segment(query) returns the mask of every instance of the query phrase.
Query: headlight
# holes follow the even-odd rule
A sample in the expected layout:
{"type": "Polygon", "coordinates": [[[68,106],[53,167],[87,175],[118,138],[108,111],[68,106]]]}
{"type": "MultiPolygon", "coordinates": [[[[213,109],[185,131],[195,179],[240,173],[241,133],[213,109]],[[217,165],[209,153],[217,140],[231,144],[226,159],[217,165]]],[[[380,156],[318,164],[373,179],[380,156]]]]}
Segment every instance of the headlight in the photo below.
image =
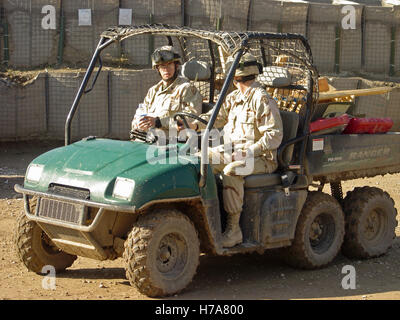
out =
{"type": "Polygon", "coordinates": [[[32,182],[37,182],[39,181],[43,171],[44,166],[42,165],[37,165],[33,164],[28,168],[26,176],[26,179],[32,182]]]}
{"type": "Polygon", "coordinates": [[[113,197],[120,198],[125,200],[129,200],[132,197],[135,185],[135,181],[130,179],[125,178],[117,177],[114,187],[113,193],[113,197]]]}

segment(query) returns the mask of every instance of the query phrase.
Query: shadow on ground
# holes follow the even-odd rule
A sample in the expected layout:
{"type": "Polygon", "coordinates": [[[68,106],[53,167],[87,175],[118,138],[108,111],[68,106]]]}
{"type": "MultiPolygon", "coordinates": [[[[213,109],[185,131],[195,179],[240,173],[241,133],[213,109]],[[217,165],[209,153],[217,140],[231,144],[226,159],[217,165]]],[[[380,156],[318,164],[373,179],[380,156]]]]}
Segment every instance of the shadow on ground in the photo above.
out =
{"type": "MultiPolygon", "coordinates": [[[[178,295],[165,298],[166,299],[203,300],[201,299],[232,300],[291,299],[327,299],[339,297],[348,297],[389,292],[393,291],[398,292],[400,287],[400,273],[398,267],[398,262],[400,258],[400,237],[397,237],[393,246],[386,255],[377,258],[366,260],[351,260],[340,254],[328,267],[317,270],[300,270],[289,267],[280,258],[278,250],[267,252],[263,255],[255,254],[238,255],[230,257],[212,257],[204,255],[200,257],[200,265],[194,278],[187,288],[178,295]],[[342,273],[342,268],[347,265],[354,266],[356,273],[356,289],[343,289],[342,282],[347,273],[342,273]]],[[[121,267],[107,268],[89,268],[68,270],[64,273],[57,276],[61,278],[99,280],[116,280],[121,285],[131,286],[125,277],[125,272],[122,259],[120,259],[121,267]]]]}

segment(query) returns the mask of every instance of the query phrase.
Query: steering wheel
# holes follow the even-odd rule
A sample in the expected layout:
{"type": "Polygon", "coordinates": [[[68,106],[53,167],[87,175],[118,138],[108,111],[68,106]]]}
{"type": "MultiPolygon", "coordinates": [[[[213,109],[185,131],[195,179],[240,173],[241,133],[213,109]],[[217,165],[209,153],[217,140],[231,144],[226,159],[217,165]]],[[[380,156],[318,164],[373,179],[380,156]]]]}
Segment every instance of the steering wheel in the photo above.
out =
{"type": "Polygon", "coordinates": [[[173,119],[175,120],[173,121],[177,121],[178,116],[179,117],[181,118],[183,122],[185,127],[188,129],[190,129],[190,128],[187,122],[186,117],[192,118],[201,122],[206,125],[209,123],[205,120],[194,114],[182,112],[175,114],[173,119]]]}

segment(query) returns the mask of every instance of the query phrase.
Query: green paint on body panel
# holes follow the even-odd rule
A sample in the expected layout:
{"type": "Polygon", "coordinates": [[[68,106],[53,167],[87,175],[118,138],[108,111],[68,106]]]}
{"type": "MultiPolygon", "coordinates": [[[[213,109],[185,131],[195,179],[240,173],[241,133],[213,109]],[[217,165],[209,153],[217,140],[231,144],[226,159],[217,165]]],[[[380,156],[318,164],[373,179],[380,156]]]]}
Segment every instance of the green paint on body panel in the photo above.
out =
{"type": "Polygon", "coordinates": [[[198,185],[199,175],[199,157],[188,155],[181,153],[182,145],[170,145],[165,148],[138,142],[103,139],[80,140],[79,142],[52,150],[36,158],[32,163],[44,166],[39,182],[33,183],[25,179],[25,187],[34,191],[47,192],[51,184],[81,188],[90,190],[90,200],[97,202],[119,205],[131,205],[139,208],[150,201],[175,198],[184,198],[201,196],[205,199],[216,198],[216,188],[213,174],[209,174],[209,186],[200,192],[198,185]],[[135,185],[133,194],[130,199],[120,199],[113,196],[114,187],[117,177],[133,180],[135,185]]]}

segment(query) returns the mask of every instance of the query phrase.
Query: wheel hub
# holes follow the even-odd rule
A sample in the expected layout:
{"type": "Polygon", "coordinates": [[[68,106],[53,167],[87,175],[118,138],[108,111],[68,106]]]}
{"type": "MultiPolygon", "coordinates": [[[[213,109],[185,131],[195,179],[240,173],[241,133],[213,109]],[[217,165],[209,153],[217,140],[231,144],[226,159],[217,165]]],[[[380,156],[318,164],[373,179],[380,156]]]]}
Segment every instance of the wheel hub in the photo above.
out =
{"type": "Polygon", "coordinates": [[[185,242],[182,237],[176,234],[171,234],[164,236],[160,242],[156,260],[158,270],[166,276],[170,278],[180,274],[184,268],[187,262],[187,247],[185,242]]]}
{"type": "Polygon", "coordinates": [[[318,253],[322,253],[326,251],[331,245],[334,239],[335,225],[332,217],[328,214],[322,213],[316,217],[310,226],[309,237],[310,243],[312,250],[318,253]]]}
{"type": "Polygon", "coordinates": [[[369,214],[366,220],[364,230],[364,234],[366,239],[371,240],[375,239],[379,234],[381,229],[381,217],[378,211],[374,210],[369,213],[369,214]]]}
{"type": "Polygon", "coordinates": [[[321,224],[319,218],[315,219],[311,226],[310,239],[313,241],[317,241],[320,237],[322,235],[324,226],[321,224]]]}
{"type": "Polygon", "coordinates": [[[167,246],[163,246],[160,250],[160,259],[162,263],[166,263],[168,262],[170,257],[171,257],[171,248],[167,246]]]}

